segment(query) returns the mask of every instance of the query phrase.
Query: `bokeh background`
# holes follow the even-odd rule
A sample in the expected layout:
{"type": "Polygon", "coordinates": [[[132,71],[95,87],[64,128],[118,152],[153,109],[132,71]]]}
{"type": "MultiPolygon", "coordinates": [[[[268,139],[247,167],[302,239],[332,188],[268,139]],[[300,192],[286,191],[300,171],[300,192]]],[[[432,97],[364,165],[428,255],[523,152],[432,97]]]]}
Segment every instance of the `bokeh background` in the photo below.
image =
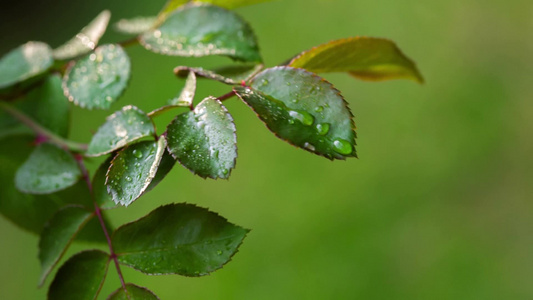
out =
{"type": "MultiPolygon", "coordinates": [[[[451,0],[445,1],[389,0],[282,0],[236,9],[256,30],[267,66],[272,66],[309,47],[334,39],[359,35],[385,37],[396,41],[402,50],[416,61],[427,81],[424,86],[408,81],[372,83],[358,81],[341,73],[324,76],[341,90],[352,108],[357,126],[359,159],[331,162],[284,143],[271,134],[248,107],[235,98],[225,103],[234,117],[238,131],[239,159],[230,181],[203,180],[178,165],[157,188],[127,208],[109,212],[115,226],[140,217],[163,203],[188,202],[212,209],[237,224],[253,229],[233,261],[208,277],[194,278],[175,276],[147,276],[123,266],[126,280],[148,287],[163,299],[533,299],[533,140],[530,135],[533,129],[533,2],[529,0],[451,0]]],[[[122,18],[156,14],[165,1],[148,1],[41,1],[19,0],[0,3],[1,54],[29,40],[42,40],[55,47],[67,40],[104,8],[113,11],[112,23],[122,18]]],[[[225,58],[188,59],[155,55],[139,46],[127,48],[134,70],[128,91],[109,112],[73,109],[71,138],[86,143],[108,114],[129,103],[148,111],[163,104],[179,91],[184,82],[173,77],[172,69],[178,65],[215,67],[232,62],[225,58]]],[[[46,288],[38,289],[37,238],[0,217],[0,299],[45,299],[46,288]]],[[[219,83],[200,82],[199,97],[225,94],[229,89],[219,83]]],[[[112,267],[101,294],[102,299],[120,285],[112,267]]],[[[126,38],[109,30],[102,42],[118,41],[126,38]]],[[[158,120],[160,132],[173,116],[169,113],[158,120]]],[[[86,246],[74,245],[69,254],[86,246]]],[[[95,159],[90,166],[93,170],[100,161],[95,159]]]]}

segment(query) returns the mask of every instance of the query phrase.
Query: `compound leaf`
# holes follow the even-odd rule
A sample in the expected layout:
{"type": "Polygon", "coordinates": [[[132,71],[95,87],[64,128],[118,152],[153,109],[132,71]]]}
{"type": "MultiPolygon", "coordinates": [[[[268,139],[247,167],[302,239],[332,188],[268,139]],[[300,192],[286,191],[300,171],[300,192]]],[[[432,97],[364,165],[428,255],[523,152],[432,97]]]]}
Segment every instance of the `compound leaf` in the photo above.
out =
{"type": "Polygon", "coordinates": [[[119,288],[108,297],[107,300],[159,300],[159,298],[152,292],[146,288],[142,287],[129,283],[126,284],[127,294],[122,287],[119,288]]]}
{"type": "Polygon", "coordinates": [[[109,116],[106,121],[98,130],[93,137],[88,147],[86,155],[89,156],[98,156],[110,153],[123,147],[132,142],[144,137],[150,136],[155,134],[155,128],[151,119],[142,111],[136,107],[129,105],[109,116]]]}
{"type": "Polygon", "coordinates": [[[141,219],[118,228],[112,236],[113,245],[120,262],[148,274],[178,274],[186,276],[199,276],[206,275],[220,268],[231,259],[242,242],[248,230],[230,223],[224,218],[206,209],[189,204],[171,204],[160,207],[141,219]]]}
{"type": "Polygon", "coordinates": [[[314,74],[301,69],[297,69],[289,67],[275,67],[261,72],[251,80],[249,87],[233,87],[237,93],[258,115],[268,128],[280,138],[294,145],[316,154],[324,156],[329,159],[343,159],[350,156],[356,156],[355,149],[355,135],[352,115],[339,91],[328,82],[314,74]]]}
{"type": "Polygon", "coordinates": [[[108,192],[112,195],[113,200],[116,204],[120,204],[127,206],[141,196],[146,190],[156,175],[161,160],[165,151],[167,144],[165,137],[161,136],[157,142],[153,141],[144,141],[129,146],[119,152],[112,161],[106,176],[106,184],[108,192]]]}
{"type": "Polygon", "coordinates": [[[145,48],[156,53],[179,56],[192,56],[197,57],[211,55],[219,55],[228,56],[236,60],[255,62],[261,62],[257,41],[249,25],[234,13],[216,6],[197,4],[188,4],[171,13],[168,17],[159,27],[141,35],[139,40],[145,48]]]}
{"type": "Polygon", "coordinates": [[[119,32],[125,34],[131,34],[135,35],[143,33],[153,28],[155,24],[157,17],[136,17],[131,19],[122,19],[118,21],[118,22],[114,24],[114,29],[119,32]]]}
{"type": "Polygon", "coordinates": [[[91,300],[96,299],[104,281],[107,271],[109,260],[108,254],[98,250],[88,250],[77,254],[73,256],[62,265],[58,271],[48,291],[48,300],[69,300],[73,299],[82,300],[91,300]]]}
{"type": "Polygon", "coordinates": [[[68,68],[63,80],[63,90],[70,101],[83,108],[91,109],[95,108],[100,109],[108,109],[120,96],[126,87],[130,76],[130,59],[120,45],[108,44],[96,48],[94,52],[78,60],[68,68]]]}
{"type": "Polygon", "coordinates": [[[61,46],[53,50],[53,55],[55,59],[62,60],[69,60],[92,51],[96,46],[106,30],[111,14],[108,10],[104,10],[75,36],[70,40],[61,46]]]}
{"type": "Polygon", "coordinates": [[[66,188],[75,184],[80,179],[82,175],[77,163],[73,155],[53,144],[48,143],[44,143],[37,146],[25,163],[19,168],[15,176],[15,185],[21,192],[36,194],[46,194],[55,192],[66,188]]]}
{"type": "Polygon", "coordinates": [[[67,206],[57,212],[46,224],[40,236],[39,247],[39,253],[38,257],[42,268],[39,286],[42,285],[48,275],[67,249],[69,245],[79,231],[91,218],[94,214],[81,206],[67,206]]]}
{"type": "Polygon", "coordinates": [[[349,72],[351,75],[360,79],[376,81],[393,79],[408,78],[423,83],[423,79],[414,62],[404,55],[396,45],[390,40],[378,38],[360,37],[354,37],[333,41],[313,48],[300,54],[289,63],[289,66],[297,68],[303,68],[315,73],[330,72],[349,72]]]}
{"type": "Polygon", "coordinates": [[[183,165],[194,173],[204,178],[208,177],[213,178],[228,178],[231,170],[234,166],[237,155],[235,128],[232,117],[219,100],[213,97],[208,97],[198,104],[193,111],[178,115],[167,128],[168,148],[171,154],[183,165]]]}
{"type": "Polygon", "coordinates": [[[30,41],[10,51],[0,59],[0,90],[40,75],[47,71],[53,64],[52,50],[46,43],[30,41]]]}

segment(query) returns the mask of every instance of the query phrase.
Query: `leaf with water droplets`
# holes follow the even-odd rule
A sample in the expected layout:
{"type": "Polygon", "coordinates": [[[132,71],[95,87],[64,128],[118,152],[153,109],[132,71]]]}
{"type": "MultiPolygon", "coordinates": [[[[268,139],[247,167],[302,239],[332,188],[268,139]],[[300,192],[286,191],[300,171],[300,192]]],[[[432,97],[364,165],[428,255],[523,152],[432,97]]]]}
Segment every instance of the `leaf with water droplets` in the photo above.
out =
{"type": "Polygon", "coordinates": [[[85,224],[94,216],[93,213],[81,206],[67,206],[57,212],[46,224],[40,236],[39,245],[39,252],[38,257],[41,264],[41,275],[39,284],[41,287],[46,278],[51,271],[65,252],[76,235],[85,224]]]}
{"type": "Polygon", "coordinates": [[[67,260],[60,268],[56,274],[54,279],[48,290],[48,299],[51,300],[92,300],[97,298],[105,278],[110,258],[108,254],[99,250],[89,250],[78,253],[67,260]]]}
{"type": "Polygon", "coordinates": [[[123,147],[134,141],[135,141],[144,137],[155,135],[155,128],[151,119],[142,111],[136,107],[129,105],[109,116],[106,121],[98,130],[93,137],[88,147],[86,155],[89,156],[99,156],[110,153],[123,147]]]}
{"type": "Polygon", "coordinates": [[[51,48],[47,44],[40,42],[35,42],[31,41],[12,50],[3,56],[0,60],[0,90],[21,82],[31,79],[40,75],[49,70],[53,63],[52,52],[51,48]]]}
{"type": "Polygon", "coordinates": [[[214,80],[230,85],[239,85],[242,81],[246,81],[252,76],[257,73],[264,67],[260,64],[256,65],[230,66],[211,71],[201,68],[195,68],[184,66],[179,66],[174,69],[174,72],[177,76],[182,78],[186,76],[191,73],[194,73],[198,76],[214,80]]]}
{"type": "MultiPolygon", "coordinates": [[[[273,0],[194,0],[191,2],[210,3],[217,6],[226,8],[231,9],[242,6],[251,5],[263,2],[271,1],[273,0]]],[[[167,15],[188,2],[190,0],[169,0],[165,5],[161,12],[160,11],[159,19],[164,19],[167,15]]]]}
{"type": "Polygon", "coordinates": [[[37,194],[46,194],[61,190],[73,185],[80,179],[82,175],[75,159],[71,154],[55,145],[48,143],[43,143],[37,147],[23,165],[17,171],[15,178],[15,184],[18,190],[26,193],[37,194]]]}
{"type": "Polygon", "coordinates": [[[360,37],[354,37],[333,41],[313,48],[300,54],[291,61],[288,65],[297,68],[303,68],[315,73],[330,72],[348,72],[353,76],[365,80],[377,81],[394,79],[407,78],[423,83],[423,79],[414,62],[404,55],[398,47],[390,40],[378,38],[360,37]]]}
{"type": "Polygon", "coordinates": [[[102,163],[96,171],[93,177],[92,182],[93,192],[94,198],[97,204],[103,209],[112,208],[116,207],[116,204],[113,202],[112,197],[108,192],[105,184],[107,171],[109,170],[113,156],[110,156],[102,163]]]}
{"type": "Polygon", "coordinates": [[[178,97],[174,98],[168,102],[170,105],[181,106],[189,107],[192,103],[195,95],[197,83],[196,77],[195,73],[191,72],[190,72],[187,77],[184,88],[181,91],[178,97]]]}
{"type": "Polygon", "coordinates": [[[169,153],[168,149],[166,149],[162,157],[157,170],[156,174],[144,192],[145,193],[149,192],[150,191],[158,185],[166,176],[171,170],[174,166],[176,162],[175,158],[169,153]]]}
{"type": "Polygon", "coordinates": [[[148,31],[154,27],[157,18],[152,16],[153,17],[137,17],[130,19],[122,19],[118,21],[118,22],[114,24],[114,29],[119,32],[124,34],[137,35],[148,31]]]}
{"type": "Polygon", "coordinates": [[[261,72],[251,80],[249,87],[234,87],[237,93],[258,115],[268,128],[280,138],[294,145],[316,154],[322,155],[329,159],[343,159],[350,156],[356,156],[354,124],[352,119],[352,115],[339,91],[328,82],[314,74],[301,69],[289,67],[275,67],[261,72]]]}
{"type": "Polygon", "coordinates": [[[216,6],[197,4],[188,4],[171,13],[168,17],[159,27],[140,36],[140,42],[147,49],[156,53],[178,56],[197,57],[211,55],[219,55],[228,56],[236,60],[254,62],[261,62],[257,41],[249,25],[234,13],[216,6]]]}
{"type": "Polygon", "coordinates": [[[55,59],[62,60],[67,60],[72,59],[89,52],[94,49],[105,32],[112,13],[107,10],[104,10],[75,36],[70,40],[61,46],[53,50],[53,55],[55,59]]]}
{"type": "Polygon", "coordinates": [[[146,190],[156,175],[161,160],[165,151],[167,144],[165,137],[161,136],[157,142],[153,141],[145,141],[130,145],[119,152],[112,161],[106,176],[106,184],[108,192],[112,195],[112,198],[115,203],[127,206],[141,196],[146,190]]]}
{"type": "Polygon", "coordinates": [[[91,109],[95,108],[100,109],[108,109],[121,95],[125,89],[130,76],[130,61],[125,51],[118,45],[108,44],[96,48],[94,52],[78,60],[68,68],[63,79],[63,90],[70,101],[83,108],[91,109]]]}
{"type": "Polygon", "coordinates": [[[224,218],[217,214],[191,204],[170,204],[158,208],[143,218],[118,228],[112,236],[113,246],[120,262],[148,274],[178,274],[186,276],[203,276],[223,267],[236,252],[249,230],[230,223],[224,218]]]}
{"type": "Polygon", "coordinates": [[[151,291],[146,288],[142,287],[129,283],[126,284],[127,294],[122,287],[119,288],[108,297],[107,300],[159,300],[159,298],[151,291]]]}
{"type": "Polygon", "coordinates": [[[232,117],[220,101],[213,97],[208,97],[198,104],[193,111],[178,115],[167,128],[168,148],[171,154],[183,165],[194,173],[204,178],[208,177],[213,178],[228,178],[230,174],[231,170],[234,166],[237,155],[235,128],[232,117]]]}

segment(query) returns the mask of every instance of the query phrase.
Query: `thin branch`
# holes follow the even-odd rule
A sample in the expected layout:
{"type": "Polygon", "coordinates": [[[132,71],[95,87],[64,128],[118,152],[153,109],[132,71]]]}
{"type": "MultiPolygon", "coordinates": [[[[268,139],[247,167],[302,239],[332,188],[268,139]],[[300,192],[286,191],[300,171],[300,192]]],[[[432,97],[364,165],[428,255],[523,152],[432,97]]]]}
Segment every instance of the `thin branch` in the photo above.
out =
{"type": "Polygon", "coordinates": [[[123,47],[127,47],[135,45],[139,43],[139,41],[138,36],[136,36],[132,38],[127,40],[126,40],[116,43],[123,47]]]}
{"type": "Polygon", "coordinates": [[[217,97],[217,99],[221,101],[221,102],[230,98],[236,95],[235,91],[233,89],[232,91],[224,95],[217,97]]]}

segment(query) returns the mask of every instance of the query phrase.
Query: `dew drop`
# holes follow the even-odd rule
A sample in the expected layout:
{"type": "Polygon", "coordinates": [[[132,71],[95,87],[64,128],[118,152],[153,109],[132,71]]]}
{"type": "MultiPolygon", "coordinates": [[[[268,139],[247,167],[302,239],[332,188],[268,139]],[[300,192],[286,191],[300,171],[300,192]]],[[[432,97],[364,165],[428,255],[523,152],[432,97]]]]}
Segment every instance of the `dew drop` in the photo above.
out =
{"type": "Polygon", "coordinates": [[[221,250],[217,250],[217,253],[218,255],[222,255],[223,252],[221,250]]]}
{"type": "Polygon", "coordinates": [[[329,132],[330,128],[330,124],[328,123],[320,123],[316,125],[316,129],[319,135],[325,135],[329,132]]]}
{"type": "Polygon", "coordinates": [[[134,156],[138,158],[142,158],[143,157],[143,153],[142,152],[135,149],[136,150],[132,150],[134,151],[132,152],[134,156]]]}
{"type": "Polygon", "coordinates": [[[289,110],[289,115],[293,118],[299,120],[302,124],[306,126],[310,126],[312,125],[314,121],[314,117],[308,113],[304,111],[297,111],[291,110],[290,112],[289,110]]]}
{"type": "Polygon", "coordinates": [[[348,155],[352,153],[353,152],[353,148],[351,144],[347,141],[343,139],[336,139],[333,144],[334,148],[335,151],[339,153],[344,155],[348,155]]]}
{"type": "Polygon", "coordinates": [[[294,119],[289,119],[288,122],[289,124],[293,125],[295,123],[294,119]]]}
{"type": "Polygon", "coordinates": [[[225,176],[226,175],[229,173],[229,170],[227,169],[223,169],[222,172],[225,176]]]}
{"type": "Polygon", "coordinates": [[[268,85],[269,81],[267,79],[263,79],[262,81],[262,85],[264,86],[268,85]]]}
{"type": "Polygon", "coordinates": [[[127,176],[125,177],[126,181],[131,182],[132,180],[133,179],[129,176],[127,176]]]}
{"type": "Polygon", "coordinates": [[[316,112],[322,112],[324,108],[322,106],[318,106],[314,109],[315,111],[316,112]]]}

